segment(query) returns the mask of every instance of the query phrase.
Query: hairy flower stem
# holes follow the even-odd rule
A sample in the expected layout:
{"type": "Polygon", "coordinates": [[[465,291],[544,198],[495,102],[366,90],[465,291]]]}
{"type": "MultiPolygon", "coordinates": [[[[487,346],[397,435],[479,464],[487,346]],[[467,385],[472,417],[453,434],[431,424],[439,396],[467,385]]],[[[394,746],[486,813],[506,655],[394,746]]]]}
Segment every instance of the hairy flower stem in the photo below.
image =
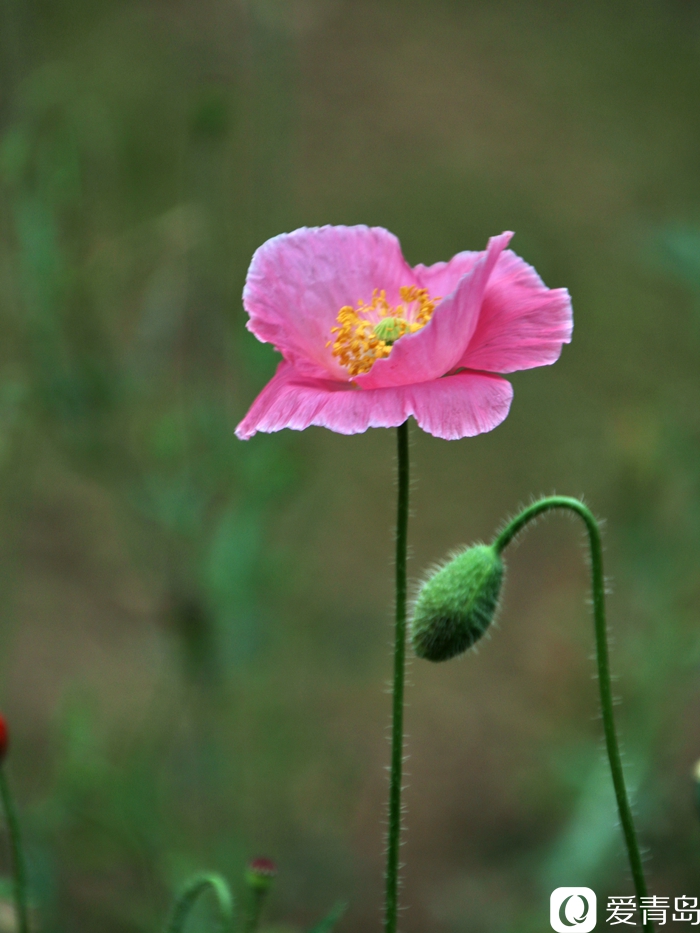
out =
{"type": "Polygon", "coordinates": [[[395,573],[396,588],[395,607],[395,631],[392,710],[390,787],[389,792],[389,816],[384,933],[395,933],[397,927],[398,907],[399,869],[403,751],[403,728],[406,637],[407,559],[407,534],[409,507],[409,463],[408,422],[404,422],[397,430],[398,490],[395,573]]]}
{"type": "MultiPolygon", "coordinates": [[[[591,580],[595,633],[597,668],[602,716],[606,747],[618,809],[636,893],[641,905],[641,899],[647,895],[640,851],[627,793],[614,719],[605,609],[605,589],[601,537],[598,523],[589,509],[577,499],[561,496],[551,496],[543,499],[528,507],[501,532],[493,544],[499,554],[528,523],[542,513],[556,509],[568,509],[580,517],[585,525],[589,540],[591,564],[591,580]]],[[[644,926],[646,933],[653,933],[653,925],[649,920],[644,926]]]]}
{"type": "Polygon", "coordinates": [[[4,766],[0,765],[0,793],[6,821],[11,849],[14,880],[14,896],[18,933],[29,933],[26,869],[17,814],[4,766]]]}
{"type": "Polygon", "coordinates": [[[256,933],[259,925],[263,907],[267,894],[267,890],[256,889],[251,892],[251,901],[245,927],[245,933],[256,933]]]}

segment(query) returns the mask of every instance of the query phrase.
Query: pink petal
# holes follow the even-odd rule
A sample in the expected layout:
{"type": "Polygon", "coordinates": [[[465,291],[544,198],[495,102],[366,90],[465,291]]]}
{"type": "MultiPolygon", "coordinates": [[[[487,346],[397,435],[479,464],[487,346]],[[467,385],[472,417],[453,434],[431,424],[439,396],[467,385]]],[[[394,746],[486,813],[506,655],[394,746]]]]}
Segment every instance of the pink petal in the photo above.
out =
{"type": "Polygon", "coordinates": [[[509,250],[502,254],[488,282],[478,323],[467,348],[459,362],[459,366],[492,372],[507,373],[553,363],[558,359],[563,344],[570,342],[573,326],[571,301],[567,289],[548,289],[533,268],[509,250]]]}
{"type": "Polygon", "coordinates": [[[461,278],[455,290],[438,305],[429,323],[421,331],[401,337],[394,345],[389,356],[376,362],[368,373],[355,378],[356,383],[366,389],[427,382],[440,377],[457,367],[478,324],[480,310],[488,281],[502,251],[514,234],[507,232],[490,239],[487,248],[468,273],[461,278]]]}
{"type": "Polygon", "coordinates": [[[340,309],[345,305],[356,306],[359,300],[371,302],[373,289],[385,289],[390,304],[399,301],[399,287],[415,284],[415,276],[403,257],[398,239],[383,228],[326,226],[318,228],[304,228],[269,239],[254,254],[244,288],[243,303],[250,317],[247,327],[262,341],[270,343],[301,371],[320,377],[328,375],[348,381],[349,375],[332,356],[328,343],[340,309]]]}
{"type": "Polygon", "coordinates": [[[346,383],[311,378],[300,373],[290,364],[282,362],[273,378],[263,390],[236,431],[239,438],[248,439],[258,431],[273,432],[286,428],[302,430],[311,425],[323,426],[341,434],[360,433],[371,427],[396,427],[413,415],[421,428],[435,436],[450,440],[490,431],[503,421],[508,413],[512,396],[512,387],[505,379],[485,374],[465,372],[424,383],[368,390],[357,389],[346,383]]]}
{"type": "Polygon", "coordinates": [[[416,265],[413,270],[420,287],[427,289],[432,298],[444,298],[455,290],[462,276],[471,271],[483,254],[479,251],[464,251],[457,254],[447,262],[438,262],[430,266],[416,265]]]}

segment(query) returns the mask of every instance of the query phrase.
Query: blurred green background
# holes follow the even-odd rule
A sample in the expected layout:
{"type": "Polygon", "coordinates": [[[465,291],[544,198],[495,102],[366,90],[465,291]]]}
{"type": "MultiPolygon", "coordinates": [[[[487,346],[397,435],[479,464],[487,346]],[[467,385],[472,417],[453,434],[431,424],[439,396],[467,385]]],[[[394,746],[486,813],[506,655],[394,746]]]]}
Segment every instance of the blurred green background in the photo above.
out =
{"type": "MultiPolygon", "coordinates": [[[[389,698],[395,437],[389,430],[348,438],[317,429],[237,441],[232,430],[276,366],[276,353],[247,334],[240,296],[250,255],[265,238],[304,224],[363,223],[383,225],[400,236],[408,262],[433,262],[513,228],[515,249],[553,286],[569,287],[575,307],[575,339],[556,366],[516,375],[511,416],[494,433],[449,444],[413,430],[413,576],[457,544],[490,537],[504,515],[537,493],[581,494],[605,518],[619,718],[653,894],[700,896],[700,829],[690,774],[700,746],[700,8],[693,0],[489,0],[2,0],[0,133],[0,699],[14,734],[9,774],[19,796],[42,931],[129,933],[159,929],[173,891],[196,869],[220,870],[237,886],[248,858],[266,853],[281,867],[266,919],[279,930],[304,931],[340,897],[351,902],[342,931],[378,930],[381,908],[389,698]]],[[[558,885],[592,885],[600,898],[632,893],[601,748],[580,530],[557,517],[533,529],[511,558],[500,628],[478,653],[440,667],[414,661],[410,674],[404,931],[408,933],[538,933],[547,926],[549,892],[558,885]]],[[[210,929],[204,908],[191,930],[210,929]]]]}

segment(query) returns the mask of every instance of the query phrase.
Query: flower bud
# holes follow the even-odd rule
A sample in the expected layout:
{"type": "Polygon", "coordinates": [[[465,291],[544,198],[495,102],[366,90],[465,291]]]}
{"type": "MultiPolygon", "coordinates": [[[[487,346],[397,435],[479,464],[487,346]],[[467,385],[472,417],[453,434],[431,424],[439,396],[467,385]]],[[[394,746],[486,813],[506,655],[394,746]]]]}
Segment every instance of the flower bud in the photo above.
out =
{"type": "Polygon", "coordinates": [[[467,650],[482,637],[495,616],[503,578],[503,566],[500,556],[492,546],[476,545],[459,552],[433,574],[422,586],[415,603],[411,628],[411,640],[416,656],[436,662],[449,659],[467,650]]]}
{"type": "Polygon", "coordinates": [[[9,737],[7,725],[5,718],[0,713],[0,764],[2,764],[7,754],[9,742],[9,737]]]}
{"type": "Polygon", "coordinates": [[[247,868],[245,878],[249,887],[257,891],[265,892],[271,887],[273,880],[277,873],[277,867],[274,861],[268,858],[262,857],[252,859],[247,868]]]}

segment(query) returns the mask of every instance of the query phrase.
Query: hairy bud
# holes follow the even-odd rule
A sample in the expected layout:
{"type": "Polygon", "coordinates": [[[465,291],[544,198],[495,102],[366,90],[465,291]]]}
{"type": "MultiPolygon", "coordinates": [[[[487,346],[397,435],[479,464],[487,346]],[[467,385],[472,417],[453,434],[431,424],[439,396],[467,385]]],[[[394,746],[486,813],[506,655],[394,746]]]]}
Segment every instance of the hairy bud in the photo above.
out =
{"type": "Polygon", "coordinates": [[[433,574],[422,587],[415,603],[411,631],[411,640],[416,656],[436,662],[447,660],[467,650],[482,637],[495,616],[503,578],[503,566],[500,556],[492,546],[476,545],[461,551],[433,574]]]}

